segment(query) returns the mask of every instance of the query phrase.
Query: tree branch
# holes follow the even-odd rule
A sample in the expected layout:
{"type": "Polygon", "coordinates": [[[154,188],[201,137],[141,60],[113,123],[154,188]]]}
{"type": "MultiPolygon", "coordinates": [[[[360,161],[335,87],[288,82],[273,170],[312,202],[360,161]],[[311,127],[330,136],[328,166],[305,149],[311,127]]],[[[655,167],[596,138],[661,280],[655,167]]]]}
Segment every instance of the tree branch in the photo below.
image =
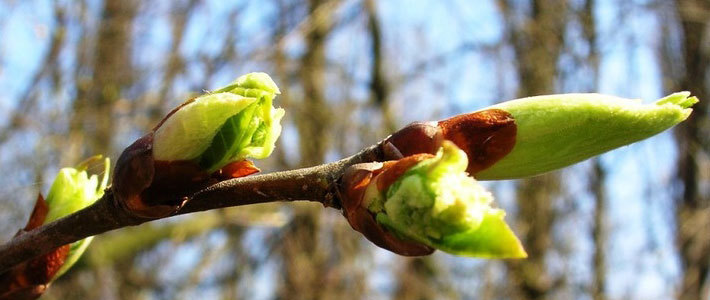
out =
{"type": "MultiPolygon", "coordinates": [[[[366,148],[357,154],[339,161],[307,168],[258,175],[232,179],[220,182],[195,193],[181,209],[167,217],[221,208],[268,202],[305,200],[319,202],[325,206],[340,209],[340,201],[336,186],[345,169],[353,164],[383,160],[384,155],[379,144],[366,148]]],[[[0,247],[0,273],[26,260],[46,253],[56,248],[88,237],[124,227],[137,225],[162,218],[141,218],[124,209],[115,201],[113,191],[109,187],[103,197],[90,206],[71,215],[19,235],[0,247]]]]}

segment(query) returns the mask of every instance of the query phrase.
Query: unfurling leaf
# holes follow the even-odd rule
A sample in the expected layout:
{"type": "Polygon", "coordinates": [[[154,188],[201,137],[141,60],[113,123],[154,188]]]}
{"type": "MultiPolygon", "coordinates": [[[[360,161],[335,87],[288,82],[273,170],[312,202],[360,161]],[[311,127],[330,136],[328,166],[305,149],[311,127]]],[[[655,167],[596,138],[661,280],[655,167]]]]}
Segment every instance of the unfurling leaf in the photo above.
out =
{"type": "Polygon", "coordinates": [[[272,108],[272,100],[280,92],[269,76],[264,73],[250,73],[240,77],[234,83],[215,92],[198,97],[185,104],[167,118],[155,131],[153,144],[155,161],[195,160],[207,173],[211,173],[232,162],[242,160],[248,157],[259,159],[268,157],[273,150],[275,142],[281,132],[280,120],[284,114],[284,110],[272,108]]]}
{"type": "MultiPolygon", "coordinates": [[[[101,156],[95,156],[82,163],[76,168],[64,168],[59,171],[51,187],[46,201],[40,194],[37,199],[33,211],[25,228],[18,233],[18,235],[76,212],[90,205],[102,197],[107,186],[110,163],[108,158],[103,159],[103,171],[100,180],[98,175],[88,175],[86,168],[92,162],[101,160],[101,156]]],[[[69,244],[61,246],[49,252],[26,261],[5,272],[0,275],[0,299],[34,299],[41,296],[48,284],[68,270],[80,257],[93,238],[89,237],[82,240],[69,244]]]]}
{"type": "MultiPolygon", "coordinates": [[[[494,197],[465,172],[468,163],[466,154],[451,142],[445,140],[436,155],[423,154],[406,157],[394,162],[385,163],[362,188],[361,200],[347,198],[348,202],[353,201],[373,215],[377,223],[386,228],[388,232],[401,240],[419,243],[432,248],[459,255],[490,258],[519,258],[527,256],[520,243],[503,219],[505,213],[501,210],[490,206],[494,197]]],[[[364,222],[368,222],[366,217],[354,214],[351,222],[354,228],[362,232],[371,240],[391,240],[391,237],[374,236],[383,233],[359,230],[364,222]]],[[[429,254],[424,251],[420,253],[394,250],[389,243],[376,243],[376,244],[404,255],[416,255],[429,254]]],[[[346,216],[358,208],[350,203],[345,203],[346,216]]]]}
{"type": "MultiPolygon", "coordinates": [[[[103,161],[103,171],[100,180],[98,175],[94,174],[89,177],[86,168],[90,162],[101,159],[101,156],[95,156],[80,164],[77,169],[71,168],[65,168],[61,169],[51,187],[46,200],[48,207],[48,212],[45,224],[78,211],[92,204],[97,200],[102,197],[107,186],[109,178],[110,161],[107,157],[103,161]]],[[[88,246],[93,237],[90,237],[71,244],[68,255],[65,260],[63,266],[58,271],[54,278],[58,277],[68,270],[79,258],[88,246]]]]}
{"type": "Polygon", "coordinates": [[[285,110],[272,107],[273,98],[280,92],[272,79],[266,73],[251,73],[242,76],[229,85],[186,102],[171,112],[149,133],[124,150],[117,164],[113,186],[120,203],[136,215],[148,217],[166,216],[182,206],[191,194],[208,185],[227,178],[249,175],[259,170],[247,158],[261,159],[270,156],[281,131],[280,121],[285,110]]]}

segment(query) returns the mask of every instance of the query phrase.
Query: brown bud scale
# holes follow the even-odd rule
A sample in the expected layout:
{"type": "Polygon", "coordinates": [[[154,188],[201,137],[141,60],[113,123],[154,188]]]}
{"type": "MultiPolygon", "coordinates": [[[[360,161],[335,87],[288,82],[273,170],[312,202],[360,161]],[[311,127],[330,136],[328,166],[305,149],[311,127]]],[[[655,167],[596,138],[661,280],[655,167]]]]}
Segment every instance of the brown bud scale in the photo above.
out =
{"type": "MultiPolygon", "coordinates": [[[[64,264],[70,250],[70,245],[67,244],[45,254],[38,256],[18,265],[11,269],[0,274],[0,290],[4,293],[0,295],[0,300],[7,299],[36,299],[43,293],[46,287],[64,264]]],[[[26,226],[15,235],[17,236],[40,226],[45,222],[48,211],[48,206],[42,195],[38,195],[35,205],[26,226]]]]}
{"type": "Polygon", "coordinates": [[[184,205],[187,199],[199,190],[223,180],[250,175],[259,171],[250,161],[244,160],[231,163],[211,174],[206,172],[194,161],[185,160],[171,161],[160,161],[154,160],[152,150],[153,132],[144,136],[125,149],[118,159],[113,179],[113,187],[115,198],[119,205],[135,216],[149,218],[163,217],[172,214],[184,205]]]}
{"type": "MultiPolygon", "coordinates": [[[[365,237],[376,245],[380,247],[401,255],[408,256],[419,256],[428,255],[434,252],[433,248],[414,241],[400,239],[391,232],[376,221],[374,216],[363,204],[363,198],[366,188],[374,178],[384,170],[384,164],[370,164],[353,165],[345,172],[340,189],[343,212],[346,218],[353,229],[362,233],[365,237]]],[[[410,159],[400,165],[401,166],[412,163],[417,163],[416,159],[410,159]]],[[[389,167],[396,166],[397,162],[390,162],[389,167]]],[[[383,182],[391,181],[387,179],[383,182]]],[[[399,171],[400,167],[395,168],[399,171]]]]}
{"type": "Polygon", "coordinates": [[[434,155],[426,153],[419,153],[421,154],[412,155],[396,161],[389,161],[385,162],[379,173],[376,177],[376,182],[378,190],[385,192],[387,188],[395,182],[405,173],[411,168],[420,162],[426,159],[433,158],[434,155]]]}
{"type": "Polygon", "coordinates": [[[388,137],[382,144],[383,151],[385,154],[385,160],[395,160],[416,154],[424,153],[435,154],[440,147],[443,140],[443,136],[441,130],[435,122],[416,122],[410,124],[388,137]]]}
{"type": "Polygon", "coordinates": [[[515,144],[517,131],[517,126],[514,119],[510,113],[500,109],[488,109],[481,111],[460,115],[441,121],[438,124],[442,131],[444,138],[453,142],[460,148],[466,152],[469,161],[467,172],[473,176],[478,172],[491,166],[511,152],[515,144]]]}

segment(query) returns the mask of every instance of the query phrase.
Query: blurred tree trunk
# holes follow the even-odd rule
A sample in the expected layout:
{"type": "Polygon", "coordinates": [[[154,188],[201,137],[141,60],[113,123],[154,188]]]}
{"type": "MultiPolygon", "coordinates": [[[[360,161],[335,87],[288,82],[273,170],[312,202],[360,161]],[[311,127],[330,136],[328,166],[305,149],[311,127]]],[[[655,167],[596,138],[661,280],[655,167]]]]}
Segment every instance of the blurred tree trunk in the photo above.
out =
{"type": "MultiPolygon", "coordinates": [[[[518,97],[555,93],[555,83],[558,73],[558,58],[563,48],[567,14],[567,3],[563,0],[546,1],[532,0],[529,4],[529,12],[523,12],[524,8],[509,1],[501,0],[499,6],[505,19],[509,41],[513,48],[516,58],[517,76],[519,80],[518,97]],[[520,13],[526,15],[522,24],[515,20],[520,13]]],[[[522,299],[547,299],[549,292],[562,282],[562,278],[552,278],[547,269],[546,260],[547,251],[553,246],[551,231],[556,218],[552,202],[560,193],[560,181],[558,173],[551,173],[520,181],[517,191],[518,214],[517,227],[523,242],[529,255],[528,259],[508,262],[508,275],[514,288],[513,296],[522,299]]]]}
{"type": "Polygon", "coordinates": [[[309,26],[304,26],[310,29],[306,35],[306,51],[301,60],[301,69],[300,73],[304,95],[303,110],[301,114],[297,116],[297,124],[299,128],[301,161],[301,166],[308,166],[323,163],[328,142],[327,130],[331,121],[331,114],[326,103],[324,94],[325,74],[325,42],[332,25],[331,10],[325,9],[327,4],[332,0],[308,0],[309,12],[309,26]]]}
{"type": "Polygon", "coordinates": [[[710,196],[707,188],[709,163],[706,157],[710,154],[708,109],[710,102],[708,83],[708,72],[710,68],[710,55],[708,21],[710,17],[710,1],[696,0],[676,0],[676,6],[681,26],[684,69],[672,90],[688,90],[702,101],[694,106],[694,112],[687,121],[679,125],[675,132],[678,145],[678,178],[684,188],[681,196],[677,199],[676,232],[680,258],[683,269],[682,284],[677,298],[686,300],[695,299],[706,299],[710,296],[707,288],[703,290],[703,284],[707,284],[710,267],[710,235],[707,230],[710,226],[710,196]]]}
{"type": "Polygon", "coordinates": [[[161,109],[163,104],[170,100],[174,95],[171,90],[174,86],[176,79],[185,71],[185,60],[179,50],[183,44],[183,38],[186,34],[186,30],[190,15],[199,3],[199,0],[187,0],[185,1],[173,1],[171,9],[170,19],[171,27],[171,41],[169,51],[167,54],[166,64],[161,84],[158,95],[159,99],[149,110],[148,126],[152,126],[160,120],[165,112],[161,109]]]}
{"type": "MultiPolygon", "coordinates": [[[[606,300],[606,261],[607,221],[607,207],[606,203],[607,199],[605,190],[606,172],[599,158],[592,159],[592,173],[589,182],[589,189],[594,198],[594,211],[592,229],[592,237],[594,246],[592,261],[593,277],[590,294],[594,300],[606,300]]],[[[583,34],[589,48],[586,62],[591,70],[590,78],[591,82],[590,87],[590,92],[596,92],[598,88],[599,66],[599,52],[597,40],[596,23],[594,12],[596,5],[596,0],[586,0],[579,17],[581,21],[583,34]]]]}
{"type": "MultiPolygon", "coordinates": [[[[281,94],[278,99],[282,108],[289,112],[297,111],[298,106],[293,106],[292,102],[290,89],[293,72],[289,67],[291,63],[286,52],[284,40],[289,31],[293,30],[290,25],[288,16],[293,16],[295,13],[290,1],[283,0],[276,1],[278,8],[278,14],[274,21],[275,25],[275,31],[272,37],[273,41],[273,60],[275,80],[279,83],[281,94]]],[[[292,169],[292,163],[287,159],[285,146],[283,142],[284,138],[279,138],[274,153],[277,163],[278,169],[292,169]]],[[[287,120],[283,120],[283,127],[288,126],[287,120]]]]}
{"type": "Polygon", "coordinates": [[[434,257],[427,257],[411,258],[407,257],[402,259],[403,263],[395,276],[397,279],[397,285],[392,299],[399,300],[415,300],[438,299],[461,299],[451,283],[452,279],[448,277],[446,271],[439,265],[434,257]]]}
{"type": "Polygon", "coordinates": [[[132,56],[133,25],[137,10],[138,2],[134,0],[107,0],[103,3],[102,14],[94,47],[95,53],[92,65],[88,67],[93,75],[89,78],[79,78],[77,84],[77,97],[74,103],[74,114],[71,121],[71,138],[74,161],[82,157],[99,153],[110,155],[113,132],[113,106],[120,97],[123,90],[131,84],[133,79],[132,56]]]}
{"type": "Polygon", "coordinates": [[[278,299],[321,299],[326,298],[324,294],[326,277],[325,279],[326,258],[319,232],[321,225],[320,220],[312,207],[297,207],[294,217],[284,230],[280,240],[283,280],[279,289],[278,299]]]}
{"type": "MultiPolygon", "coordinates": [[[[371,42],[370,49],[371,60],[369,89],[372,102],[381,112],[383,134],[387,135],[397,130],[397,123],[390,108],[389,95],[391,88],[384,74],[384,50],[382,31],[379,20],[377,2],[373,0],[364,0],[363,5],[367,16],[368,34],[371,42]]],[[[393,299],[402,300],[409,300],[443,298],[445,293],[452,291],[446,287],[436,283],[442,272],[433,257],[427,257],[411,258],[407,257],[403,258],[401,268],[397,274],[397,285],[393,299]]]]}
{"type": "Polygon", "coordinates": [[[396,274],[397,282],[397,287],[393,299],[398,300],[415,300],[434,299],[440,296],[433,284],[439,271],[429,256],[424,258],[404,258],[401,270],[396,274]]]}
{"type": "MultiPolygon", "coordinates": [[[[309,166],[323,163],[327,147],[327,132],[331,118],[325,98],[325,52],[326,40],[332,25],[332,11],[326,8],[331,0],[309,0],[305,34],[306,51],[301,59],[300,76],[304,94],[301,105],[303,109],[295,116],[299,134],[301,166],[309,166]]],[[[295,206],[293,219],[284,231],[280,244],[283,273],[283,280],[279,289],[279,299],[324,299],[325,283],[326,256],[320,236],[321,227],[320,208],[313,206],[295,206]]]]}
{"type": "Polygon", "coordinates": [[[594,197],[595,204],[593,220],[592,237],[594,245],[593,262],[593,280],[591,286],[591,295],[594,300],[603,300],[607,299],[605,290],[606,288],[606,260],[607,220],[606,203],[607,199],[605,189],[606,172],[599,159],[594,159],[592,163],[592,175],[590,179],[590,189],[594,197]]]}
{"type": "Polygon", "coordinates": [[[378,17],[377,3],[373,0],[365,0],[363,4],[367,14],[368,24],[368,31],[371,43],[371,59],[370,82],[369,86],[372,102],[382,111],[382,121],[385,134],[389,134],[393,132],[397,129],[397,124],[392,114],[388,100],[390,87],[385,77],[383,64],[385,48],[382,44],[382,31],[378,17]]]}
{"type": "MultiPolygon", "coordinates": [[[[134,23],[139,3],[134,0],[106,0],[102,4],[98,27],[94,29],[84,22],[83,34],[77,50],[77,63],[75,77],[76,94],[73,104],[73,111],[69,121],[68,148],[62,152],[62,159],[67,164],[73,164],[89,155],[102,154],[113,157],[112,144],[115,125],[113,107],[124,91],[133,84],[132,49],[134,23]]],[[[126,287],[133,286],[125,276],[118,275],[118,273],[127,274],[132,265],[126,264],[105,268],[100,268],[92,271],[98,278],[92,295],[107,299],[116,299],[122,292],[132,290],[126,287]]]]}

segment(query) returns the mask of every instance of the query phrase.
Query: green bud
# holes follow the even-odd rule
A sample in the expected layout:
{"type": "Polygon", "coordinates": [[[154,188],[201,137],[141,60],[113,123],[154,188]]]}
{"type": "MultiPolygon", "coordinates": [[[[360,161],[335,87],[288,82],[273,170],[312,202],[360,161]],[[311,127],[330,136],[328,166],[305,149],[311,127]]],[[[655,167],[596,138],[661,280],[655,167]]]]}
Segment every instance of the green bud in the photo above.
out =
{"type": "MultiPolygon", "coordinates": [[[[76,168],[62,168],[55,179],[45,200],[48,208],[47,214],[44,224],[46,224],[71,214],[90,205],[103,196],[108,183],[110,163],[109,157],[103,160],[104,168],[101,180],[97,174],[89,176],[86,170],[87,164],[101,158],[101,156],[96,156],[89,159],[76,168]]],[[[85,250],[91,241],[93,237],[90,237],[71,244],[69,252],[62,266],[53,278],[55,279],[61,275],[74,264],[85,250]]]]}
{"type": "Polygon", "coordinates": [[[397,235],[453,254],[489,258],[519,258],[527,256],[519,241],[504,220],[504,211],[490,206],[494,197],[465,172],[468,164],[467,154],[450,141],[445,141],[434,157],[423,160],[409,169],[383,191],[378,194],[373,192],[376,184],[369,185],[364,197],[364,203],[372,213],[376,214],[376,220],[390,229],[397,235]]]}
{"type": "Polygon", "coordinates": [[[515,121],[517,132],[513,149],[499,161],[475,174],[476,179],[489,180],[520,178],[544,173],[579,162],[605,152],[655,135],[673,126],[686,119],[692,111],[691,106],[699,101],[696,97],[691,97],[689,92],[675,93],[648,105],[642,104],[640,100],[633,100],[598,94],[568,94],[539,96],[504,102],[486,109],[498,109],[509,113],[515,121]]]}
{"type": "Polygon", "coordinates": [[[204,169],[213,172],[228,164],[248,157],[260,159],[269,156],[273,150],[275,142],[281,131],[280,120],[284,114],[284,110],[272,108],[272,102],[275,96],[280,93],[272,79],[266,73],[250,73],[240,77],[233,83],[212,93],[200,96],[180,107],[170,115],[155,131],[153,143],[153,156],[156,161],[195,161],[204,169]]]}

